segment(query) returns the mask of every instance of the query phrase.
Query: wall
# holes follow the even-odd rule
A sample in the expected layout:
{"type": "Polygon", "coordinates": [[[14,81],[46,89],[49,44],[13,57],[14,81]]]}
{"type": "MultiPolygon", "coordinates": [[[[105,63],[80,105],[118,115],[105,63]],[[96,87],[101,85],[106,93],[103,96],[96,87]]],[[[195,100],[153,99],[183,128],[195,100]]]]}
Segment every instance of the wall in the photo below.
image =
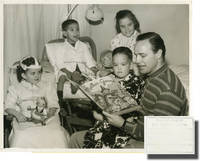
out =
{"type": "Polygon", "coordinates": [[[103,24],[91,27],[91,36],[97,44],[98,58],[101,51],[105,49],[109,48],[110,41],[115,34],[115,23],[114,19],[116,12],[122,9],[128,9],[132,11],[136,16],[139,20],[142,32],[146,32],[151,31],[159,33],[164,40],[166,45],[167,53],[167,61],[171,64],[189,64],[189,6],[187,5],[143,5],[140,4],[136,5],[115,5],[99,5],[103,11],[105,16],[104,19],[105,19],[103,24]]]}

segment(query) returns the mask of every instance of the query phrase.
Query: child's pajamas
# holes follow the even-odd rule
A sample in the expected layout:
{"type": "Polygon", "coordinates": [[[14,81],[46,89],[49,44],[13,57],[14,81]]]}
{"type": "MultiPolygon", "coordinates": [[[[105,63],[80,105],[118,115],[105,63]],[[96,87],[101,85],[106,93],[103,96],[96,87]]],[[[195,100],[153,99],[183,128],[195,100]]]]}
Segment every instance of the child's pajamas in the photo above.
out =
{"type": "MultiPolygon", "coordinates": [[[[111,125],[105,120],[101,121],[97,121],[93,128],[89,129],[85,136],[84,147],[82,148],[120,148],[124,147],[131,137],[131,136],[126,134],[122,129],[115,127],[111,125]]],[[[119,82],[123,88],[125,88],[131,95],[136,101],[139,105],[140,103],[141,96],[143,92],[143,88],[145,84],[145,79],[146,78],[142,77],[135,76],[133,72],[131,71],[129,75],[122,81],[119,82]]],[[[138,112],[134,112],[123,115],[124,119],[128,119],[130,121],[136,121],[138,116],[138,112]]]]}

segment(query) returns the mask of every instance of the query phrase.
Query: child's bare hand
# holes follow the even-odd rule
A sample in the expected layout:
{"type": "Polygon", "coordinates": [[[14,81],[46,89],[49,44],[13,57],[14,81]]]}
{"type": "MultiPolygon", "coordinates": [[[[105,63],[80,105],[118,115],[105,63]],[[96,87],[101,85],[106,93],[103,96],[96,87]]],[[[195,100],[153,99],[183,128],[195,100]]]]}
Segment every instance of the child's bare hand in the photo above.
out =
{"type": "Polygon", "coordinates": [[[71,79],[72,73],[65,68],[62,68],[61,71],[65,73],[67,78],[70,79],[71,79]]]}
{"type": "Polygon", "coordinates": [[[78,82],[82,80],[82,77],[80,73],[81,72],[75,71],[72,73],[72,80],[78,83],[78,82]]]}
{"type": "Polygon", "coordinates": [[[23,115],[24,114],[18,113],[16,116],[17,121],[20,122],[26,122],[27,120],[27,118],[23,115]]]}
{"type": "Polygon", "coordinates": [[[95,111],[93,111],[93,115],[96,120],[102,121],[103,119],[103,118],[102,114],[100,114],[95,111]]]}
{"type": "Polygon", "coordinates": [[[107,70],[106,70],[103,70],[99,71],[99,77],[103,77],[108,75],[112,72],[107,70]]]}
{"type": "Polygon", "coordinates": [[[42,120],[32,119],[32,122],[36,124],[42,123],[42,120]]]}
{"type": "Polygon", "coordinates": [[[118,128],[122,127],[123,124],[125,120],[120,116],[112,114],[106,113],[108,112],[103,111],[103,113],[106,117],[109,123],[114,126],[116,127],[120,127],[118,128]]]}

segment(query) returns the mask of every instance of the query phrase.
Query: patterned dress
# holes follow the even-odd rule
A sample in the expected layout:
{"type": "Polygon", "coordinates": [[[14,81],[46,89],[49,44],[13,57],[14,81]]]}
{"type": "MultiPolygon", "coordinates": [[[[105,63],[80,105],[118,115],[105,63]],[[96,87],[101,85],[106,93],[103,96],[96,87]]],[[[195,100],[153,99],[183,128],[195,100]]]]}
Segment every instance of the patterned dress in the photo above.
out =
{"type": "MultiPolygon", "coordinates": [[[[85,139],[83,148],[123,148],[131,137],[132,136],[128,135],[120,128],[115,127],[109,124],[105,118],[103,121],[97,121],[93,127],[89,129],[85,136],[85,139]]],[[[142,96],[144,86],[145,84],[145,77],[139,77],[134,75],[133,71],[131,71],[127,77],[122,81],[119,82],[123,88],[125,88],[131,95],[136,101],[139,105],[140,104],[141,94],[142,96]]],[[[129,113],[122,116],[123,118],[128,120],[131,121],[136,121],[138,116],[140,113],[134,111],[134,112],[129,113]]]]}
{"type": "MultiPolygon", "coordinates": [[[[136,43],[136,39],[139,34],[139,32],[135,31],[133,35],[129,37],[124,36],[122,33],[117,34],[111,41],[110,48],[111,46],[111,50],[113,50],[118,47],[128,47],[132,52],[133,53],[134,53],[134,48],[136,43]]],[[[136,59],[135,55],[133,54],[133,61],[137,60],[136,59]]]]}

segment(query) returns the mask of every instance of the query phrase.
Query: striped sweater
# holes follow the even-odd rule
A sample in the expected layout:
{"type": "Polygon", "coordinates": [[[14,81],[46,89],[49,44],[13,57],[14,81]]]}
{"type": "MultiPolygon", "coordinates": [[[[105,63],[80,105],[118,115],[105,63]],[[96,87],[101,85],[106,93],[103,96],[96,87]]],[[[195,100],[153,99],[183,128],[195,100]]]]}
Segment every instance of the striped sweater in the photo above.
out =
{"type": "Polygon", "coordinates": [[[146,84],[144,90],[144,92],[141,99],[141,104],[143,116],[142,116],[134,123],[130,122],[126,122],[124,129],[126,132],[130,134],[135,138],[139,140],[144,140],[144,116],[177,116],[181,116],[188,115],[188,103],[186,95],[185,90],[181,82],[174,72],[170,69],[168,67],[165,63],[161,68],[149,76],[146,80],[146,84]]]}

